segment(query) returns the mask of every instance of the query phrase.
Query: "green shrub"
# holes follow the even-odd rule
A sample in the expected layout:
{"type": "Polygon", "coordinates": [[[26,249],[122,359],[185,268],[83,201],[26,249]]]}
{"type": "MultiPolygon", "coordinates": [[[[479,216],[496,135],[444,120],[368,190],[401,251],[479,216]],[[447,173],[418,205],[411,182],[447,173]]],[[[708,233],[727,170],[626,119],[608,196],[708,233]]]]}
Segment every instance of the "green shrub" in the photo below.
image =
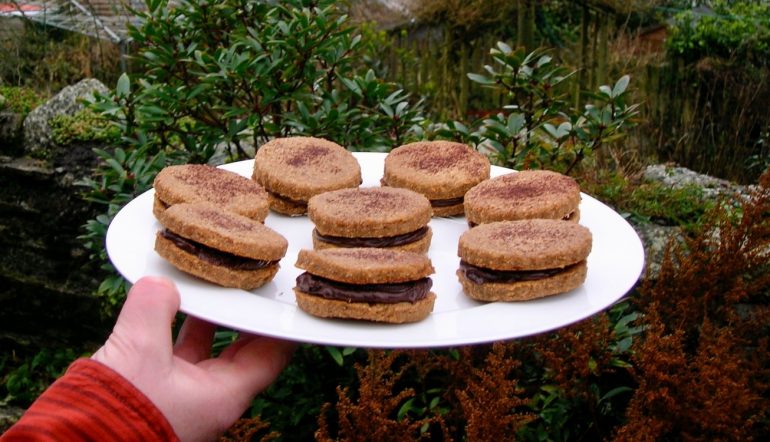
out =
{"type": "Polygon", "coordinates": [[[420,103],[409,102],[409,96],[395,85],[377,78],[373,71],[364,69],[359,61],[366,46],[331,1],[294,0],[272,4],[263,2],[231,0],[215,3],[198,0],[187,0],[172,8],[166,1],[147,1],[148,11],[140,14],[141,24],[130,33],[139,50],[135,58],[140,74],[120,78],[115,96],[103,98],[96,103],[96,109],[114,118],[127,141],[135,146],[147,145],[151,154],[166,149],[175,151],[177,161],[205,162],[223,145],[232,159],[250,157],[248,145],[258,146],[273,137],[300,134],[329,138],[353,150],[386,150],[414,136],[413,126],[422,120],[420,103]]]}
{"type": "Polygon", "coordinates": [[[522,48],[514,49],[502,42],[498,43],[490,52],[497,65],[484,67],[488,74],[469,73],[468,77],[473,81],[502,92],[505,104],[502,111],[467,125],[460,122],[450,122],[436,132],[438,136],[453,138],[490,151],[492,158],[497,164],[513,168],[549,168],[569,173],[586,158],[595,154],[600,155],[603,148],[622,139],[632,125],[639,105],[626,104],[627,90],[630,80],[628,76],[621,77],[613,86],[602,85],[597,92],[583,92],[594,101],[579,111],[566,101],[564,87],[568,78],[573,74],[541,49],[528,53],[522,48]]]}
{"type": "MultiPolygon", "coordinates": [[[[0,83],[28,87],[48,94],[52,94],[87,77],[98,78],[105,83],[112,83],[120,73],[120,50],[118,45],[105,40],[24,19],[21,27],[11,29],[0,38],[0,83]]],[[[93,31],[97,23],[83,23],[87,31],[93,31]]],[[[3,18],[0,27],[5,27],[7,19],[3,18]]]]}
{"type": "Polygon", "coordinates": [[[669,52],[689,62],[696,61],[706,57],[713,57],[751,63],[756,66],[767,66],[770,59],[770,8],[766,2],[746,1],[748,0],[732,1],[716,0],[711,3],[713,13],[696,16],[690,9],[678,14],[666,43],[669,52]]]}
{"type": "Polygon", "coordinates": [[[15,113],[21,114],[25,116],[27,114],[38,106],[43,103],[44,97],[32,89],[26,87],[6,86],[0,86],[0,96],[3,96],[5,99],[4,103],[0,103],[0,110],[7,109],[15,113]]]}
{"type": "Polygon", "coordinates": [[[79,354],[74,349],[68,348],[61,349],[43,348],[33,356],[16,360],[13,354],[7,353],[0,357],[0,387],[0,405],[12,404],[27,407],[58,377],[64,372],[69,365],[79,354]]]}
{"type": "MultiPolygon", "coordinates": [[[[104,164],[92,179],[84,180],[89,200],[107,205],[107,213],[88,223],[84,241],[92,245],[94,258],[106,259],[102,246],[107,224],[124,203],[149,188],[156,173],[165,165],[176,163],[202,163],[218,161],[252,158],[254,149],[271,138],[292,135],[306,135],[328,138],[352,150],[384,151],[418,137],[423,119],[422,102],[415,102],[395,84],[380,79],[363,63],[371,46],[358,35],[332,0],[293,0],[275,3],[252,0],[229,0],[214,3],[201,0],[185,0],[172,6],[166,0],[148,0],[146,12],[138,12],[140,24],[129,31],[137,49],[134,59],[137,73],[121,75],[112,94],[97,97],[91,108],[110,121],[120,135],[122,147],[114,152],[99,151],[104,164]]],[[[124,285],[112,277],[102,285],[110,306],[119,303],[124,285]]]]}
{"type": "Polygon", "coordinates": [[[90,109],[85,109],[72,115],[58,115],[52,118],[49,122],[52,140],[59,145],[68,145],[74,142],[89,142],[112,143],[119,141],[119,132],[118,128],[112,125],[105,119],[90,109]]]}
{"type": "Polygon", "coordinates": [[[581,183],[582,190],[593,195],[602,201],[613,206],[616,210],[637,223],[654,223],[667,226],[678,226],[690,231],[697,227],[703,222],[705,214],[714,209],[717,202],[712,198],[707,198],[702,188],[694,184],[675,188],[661,183],[651,182],[638,184],[616,174],[609,174],[595,182],[587,182],[581,183]]]}

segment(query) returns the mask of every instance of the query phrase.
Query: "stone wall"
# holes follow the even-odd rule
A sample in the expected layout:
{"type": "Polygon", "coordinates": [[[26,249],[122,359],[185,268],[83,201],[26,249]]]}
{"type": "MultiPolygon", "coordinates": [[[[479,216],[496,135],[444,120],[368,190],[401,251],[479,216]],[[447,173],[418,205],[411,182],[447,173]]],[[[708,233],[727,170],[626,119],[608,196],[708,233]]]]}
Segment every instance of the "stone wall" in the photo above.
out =
{"type": "MultiPolygon", "coordinates": [[[[33,353],[41,348],[67,346],[81,348],[88,343],[103,342],[111,326],[101,315],[100,302],[94,295],[103,275],[92,264],[78,237],[83,234],[82,226],[103,209],[86,202],[81,196],[82,188],[76,184],[78,180],[89,174],[96,160],[92,145],[56,146],[48,137],[25,129],[21,146],[14,140],[0,137],[0,285],[0,349],[23,354],[33,353]],[[39,155],[44,148],[46,155],[39,155]]],[[[60,103],[64,100],[77,101],[82,95],[83,87],[69,89],[56,96],[48,103],[60,103]]],[[[35,111],[45,119],[54,117],[45,104],[35,111]]],[[[68,112],[76,112],[79,106],[60,106],[68,112]]],[[[6,116],[7,121],[14,120],[14,116],[6,116]]]]}
{"type": "Polygon", "coordinates": [[[81,226],[96,213],[96,209],[83,201],[66,169],[53,167],[41,161],[25,158],[0,157],[0,246],[3,251],[0,257],[0,347],[21,351],[49,347],[80,345],[84,342],[103,340],[106,325],[100,317],[100,303],[93,295],[99,281],[97,272],[89,266],[88,256],[77,238],[82,233],[81,226]]]}

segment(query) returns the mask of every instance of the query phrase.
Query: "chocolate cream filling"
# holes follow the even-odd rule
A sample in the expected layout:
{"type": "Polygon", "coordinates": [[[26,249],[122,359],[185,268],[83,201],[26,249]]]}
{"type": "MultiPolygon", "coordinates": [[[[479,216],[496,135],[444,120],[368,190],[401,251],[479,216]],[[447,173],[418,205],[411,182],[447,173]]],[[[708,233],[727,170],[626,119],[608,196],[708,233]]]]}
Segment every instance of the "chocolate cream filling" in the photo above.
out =
{"type": "Polygon", "coordinates": [[[434,207],[448,207],[457,205],[463,203],[465,197],[461,196],[459,197],[444,199],[430,200],[431,206],[434,207]]]}
{"type": "Polygon", "coordinates": [[[318,239],[324,242],[344,247],[393,247],[408,244],[424,238],[428,231],[428,227],[424,226],[418,230],[404,234],[388,237],[362,237],[354,238],[325,235],[320,234],[315,228],[312,234],[318,239]]]}
{"type": "Polygon", "coordinates": [[[291,205],[301,207],[307,207],[308,201],[296,200],[280,194],[270,191],[267,192],[276,199],[283,201],[291,205]]]}
{"type": "MultiPolygon", "coordinates": [[[[563,217],[562,220],[567,221],[571,220],[575,215],[575,211],[573,211],[563,217]]],[[[468,221],[468,226],[471,228],[475,227],[478,225],[477,223],[468,221]]]]}
{"type": "Polygon", "coordinates": [[[535,270],[524,270],[512,271],[496,270],[475,266],[466,262],[461,260],[460,265],[460,271],[462,271],[467,279],[477,284],[492,283],[512,283],[526,281],[532,281],[544,279],[565,272],[579,264],[578,263],[562,268],[535,270]]]}
{"type": "Polygon", "coordinates": [[[200,259],[211,264],[229,268],[235,270],[242,270],[247,271],[252,270],[256,270],[268,267],[277,263],[277,261],[270,261],[260,260],[238,256],[233,254],[217,250],[194,241],[182,237],[166,229],[160,230],[160,235],[181,249],[189,253],[194,255],[200,259]]]}
{"type": "Polygon", "coordinates": [[[359,285],[339,282],[313,275],[306,272],[299,275],[296,280],[297,289],[305,293],[333,300],[339,300],[348,302],[371,303],[392,303],[407,302],[414,303],[428,296],[433,282],[430,278],[423,278],[419,280],[400,283],[366,284],[359,285]]]}

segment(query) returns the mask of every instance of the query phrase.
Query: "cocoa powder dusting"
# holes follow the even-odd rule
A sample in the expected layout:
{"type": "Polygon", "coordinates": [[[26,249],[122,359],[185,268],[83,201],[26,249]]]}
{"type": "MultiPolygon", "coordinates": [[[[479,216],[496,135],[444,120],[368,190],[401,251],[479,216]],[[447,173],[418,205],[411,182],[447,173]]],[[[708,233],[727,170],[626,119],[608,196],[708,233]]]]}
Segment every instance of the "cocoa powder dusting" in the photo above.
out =
{"type": "Polygon", "coordinates": [[[523,182],[518,184],[515,186],[491,186],[484,188],[482,192],[480,192],[482,197],[493,197],[510,200],[519,199],[525,199],[534,198],[542,195],[553,188],[547,182],[523,182]]]}
{"type": "Polygon", "coordinates": [[[345,250],[344,249],[339,252],[349,258],[358,260],[379,261],[385,259],[394,257],[394,253],[388,250],[372,249],[367,249],[345,250]]]}
{"type": "Polygon", "coordinates": [[[479,195],[485,197],[493,197],[503,199],[522,199],[535,198],[550,193],[578,192],[579,188],[574,180],[566,176],[554,173],[532,174],[527,174],[527,172],[518,172],[520,173],[506,175],[490,182],[479,191],[479,195]]]}
{"type": "Polygon", "coordinates": [[[182,173],[178,175],[178,178],[187,185],[196,187],[200,193],[205,193],[207,197],[216,201],[223,201],[231,199],[237,195],[247,193],[258,193],[263,189],[257,183],[242,177],[233,175],[229,172],[207,165],[187,165],[182,173]]]}
{"type": "Polygon", "coordinates": [[[353,189],[339,192],[335,195],[328,198],[328,203],[335,206],[342,207],[346,207],[352,210],[362,211],[370,213],[388,212],[398,210],[409,205],[410,201],[406,200],[402,195],[398,195],[379,188],[374,188],[365,190],[353,189]]]}
{"type": "Polygon", "coordinates": [[[404,204],[403,199],[396,196],[396,195],[384,193],[370,193],[368,194],[362,194],[357,204],[361,208],[359,209],[373,213],[382,212],[392,210],[404,204]]]}
{"type": "Polygon", "coordinates": [[[458,167],[468,171],[470,163],[464,161],[471,155],[471,151],[463,145],[457,144],[451,144],[440,150],[436,149],[431,156],[420,153],[411,157],[411,167],[431,173],[435,173],[443,171],[449,168],[458,167]]]}
{"type": "Polygon", "coordinates": [[[494,241],[505,242],[510,242],[516,239],[524,237],[529,238],[539,233],[529,224],[522,225],[516,225],[512,226],[510,225],[502,227],[496,230],[489,235],[489,238],[494,241]]]}
{"type": "Polygon", "coordinates": [[[294,167],[301,167],[314,162],[318,159],[329,155],[329,149],[316,145],[311,145],[301,149],[293,156],[287,160],[287,164],[294,167]]]}
{"type": "Polygon", "coordinates": [[[566,240],[572,236],[572,232],[568,230],[555,229],[526,223],[517,223],[514,225],[507,225],[499,228],[490,233],[489,238],[496,242],[535,242],[558,243],[566,240]]]}
{"type": "Polygon", "coordinates": [[[244,232],[249,232],[257,229],[257,224],[251,223],[232,216],[228,216],[219,211],[206,209],[207,210],[201,210],[199,213],[203,219],[209,222],[215,227],[227,230],[236,230],[244,232]]]}

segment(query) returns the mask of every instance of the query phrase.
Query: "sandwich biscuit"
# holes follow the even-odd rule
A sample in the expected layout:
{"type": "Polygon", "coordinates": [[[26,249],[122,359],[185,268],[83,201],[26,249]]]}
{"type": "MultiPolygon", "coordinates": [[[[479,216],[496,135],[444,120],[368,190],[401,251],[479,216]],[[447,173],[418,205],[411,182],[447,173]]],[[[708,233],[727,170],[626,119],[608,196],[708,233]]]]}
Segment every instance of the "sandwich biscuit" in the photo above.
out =
{"type": "Polygon", "coordinates": [[[491,165],[487,157],[464,144],[448,141],[423,141],[404,145],[394,149],[384,159],[384,174],[381,180],[382,185],[386,186],[407,188],[425,195],[431,202],[434,216],[449,216],[463,214],[463,202],[465,193],[475,185],[489,178],[491,165]]]}
{"type": "Polygon", "coordinates": [[[274,139],[260,147],[255,156],[253,179],[264,187],[269,195],[270,208],[276,212],[292,216],[304,215],[307,211],[307,202],[312,196],[328,191],[359,186],[362,181],[360,166],[354,156],[343,147],[328,140],[310,137],[290,137],[274,139]]]}
{"type": "Polygon", "coordinates": [[[403,323],[420,321],[432,312],[436,296],[431,290],[432,281],[428,276],[435,272],[429,258],[423,254],[389,249],[367,248],[335,248],[319,250],[300,250],[295,266],[306,271],[297,277],[297,283],[294,289],[298,306],[304,311],[312,315],[325,318],[339,318],[391,323],[403,323]]]}
{"type": "Polygon", "coordinates": [[[587,275],[586,260],[592,248],[592,236],[590,231],[582,225],[562,220],[532,219],[533,220],[502,221],[480,225],[465,232],[460,236],[458,247],[460,266],[456,273],[465,292],[469,297],[481,301],[521,301],[539,298],[569,291],[582,285],[587,275]]]}
{"type": "Polygon", "coordinates": [[[279,262],[285,255],[288,245],[287,240],[281,235],[258,221],[231,212],[223,211],[219,207],[206,203],[183,203],[173,205],[160,214],[159,220],[163,228],[156,235],[155,249],[158,254],[180,270],[222,286],[252,290],[272,280],[279,268],[279,262]]]}
{"type": "Polygon", "coordinates": [[[308,203],[308,216],[315,225],[313,233],[314,249],[345,247],[368,247],[391,248],[421,253],[426,253],[430,245],[432,231],[428,224],[431,219],[431,205],[426,197],[409,189],[385,187],[341,189],[313,196],[308,203]]]}
{"type": "Polygon", "coordinates": [[[544,170],[524,170],[503,175],[492,178],[477,185],[468,191],[465,198],[465,216],[470,226],[499,221],[541,218],[552,219],[562,219],[575,222],[579,221],[580,188],[577,182],[572,178],[556,172],[544,170]]]}
{"type": "Polygon", "coordinates": [[[153,213],[156,218],[171,205],[182,203],[208,202],[228,210],[263,223],[269,211],[267,194],[261,186],[252,180],[233,172],[207,165],[197,164],[167,166],[159,172],[154,181],[153,185],[155,192],[153,207],[153,213]]]}

